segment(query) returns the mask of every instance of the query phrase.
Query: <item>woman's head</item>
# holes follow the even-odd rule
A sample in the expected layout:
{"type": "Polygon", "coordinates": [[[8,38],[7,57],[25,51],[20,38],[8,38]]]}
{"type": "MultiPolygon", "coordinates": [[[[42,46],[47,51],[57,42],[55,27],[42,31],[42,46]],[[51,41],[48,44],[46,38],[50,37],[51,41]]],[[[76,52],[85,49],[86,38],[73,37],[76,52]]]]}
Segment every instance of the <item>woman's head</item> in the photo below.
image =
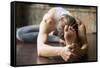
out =
{"type": "Polygon", "coordinates": [[[61,32],[64,30],[65,25],[73,27],[73,30],[74,28],[77,32],[78,27],[78,23],[77,25],[75,18],[71,16],[67,15],[63,15],[60,19],[58,25],[57,26],[57,30],[61,32]]]}

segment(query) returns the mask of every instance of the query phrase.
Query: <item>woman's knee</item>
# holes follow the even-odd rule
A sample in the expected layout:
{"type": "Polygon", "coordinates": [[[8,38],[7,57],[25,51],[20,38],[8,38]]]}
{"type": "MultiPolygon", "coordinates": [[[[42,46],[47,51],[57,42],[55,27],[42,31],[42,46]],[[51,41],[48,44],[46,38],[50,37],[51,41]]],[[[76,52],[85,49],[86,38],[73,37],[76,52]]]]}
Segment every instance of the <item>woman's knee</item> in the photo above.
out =
{"type": "Polygon", "coordinates": [[[25,33],[22,28],[18,28],[16,32],[16,38],[21,41],[23,41],[23,37],[22,39],[23,35],[24,33],[25,35],[25,33]]]}

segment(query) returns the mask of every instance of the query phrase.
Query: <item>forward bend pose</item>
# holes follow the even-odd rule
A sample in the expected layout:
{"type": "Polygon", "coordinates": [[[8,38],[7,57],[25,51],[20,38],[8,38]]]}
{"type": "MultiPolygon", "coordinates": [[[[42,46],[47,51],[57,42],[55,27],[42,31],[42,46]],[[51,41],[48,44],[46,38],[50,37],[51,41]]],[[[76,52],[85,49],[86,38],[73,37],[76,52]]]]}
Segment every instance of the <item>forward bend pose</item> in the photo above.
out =
{"type": "MultiPolygon", "coordinates": [[[[70,12],[63,8],[59,7],[56,7],[52,8],[44,15],[39,27],[39,30],[36,31],[39,31],[38,34],[37,40],[38,56],[50,57],[53,56],[61,56],[66,62],[69,61],[75,61],[77,60],[86,54],[87,52],[88,47],[87,42],[86,31],[85,27],[83,23],[81,23],[79,19],[75,19],[71,14],[70,12]],[[63,47],[61,46],[53,46],[48,43],[48,40],[50,37],[49,38],[50,34],[53,38],[54,40],[57,36],[57,40],[59,43],[63,43],[64,46],[63,47]]],[[[21,30],[25,30],[25,27],[21,29],[16,33],[18,33],[17,36],[18,34],[17,38],[20,38],[18,39],[23,40],[19,37],[19,33],[22,32],[20,31],[25,32],[21,30]]],[[[33,34],[31,30],[31,35],[35,35],[34,34],[34,31],[33,34]]],[[[33,36],[30,36],[30,37],[31,38],[33,36]]],[[[31,28],[33,28],[32,25],[31,28]]],[[[26,36],[24,37],[29,37],[27,36],[26,36]]],[[[28,33],[27,35],[29,35],[28,33]]]]}

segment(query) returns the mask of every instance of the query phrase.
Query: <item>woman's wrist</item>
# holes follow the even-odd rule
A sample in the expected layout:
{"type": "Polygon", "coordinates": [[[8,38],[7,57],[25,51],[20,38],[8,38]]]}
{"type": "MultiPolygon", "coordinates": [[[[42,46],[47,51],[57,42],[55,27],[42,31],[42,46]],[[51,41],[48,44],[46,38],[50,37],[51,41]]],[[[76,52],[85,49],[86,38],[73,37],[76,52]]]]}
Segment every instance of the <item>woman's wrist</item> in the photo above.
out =
{"type": "Polygon", "coordinates": [[[61,47],[58,54],[59,56],[63,56],[61,55],[65,53],[70,50],[66,47],[61,47]]]}

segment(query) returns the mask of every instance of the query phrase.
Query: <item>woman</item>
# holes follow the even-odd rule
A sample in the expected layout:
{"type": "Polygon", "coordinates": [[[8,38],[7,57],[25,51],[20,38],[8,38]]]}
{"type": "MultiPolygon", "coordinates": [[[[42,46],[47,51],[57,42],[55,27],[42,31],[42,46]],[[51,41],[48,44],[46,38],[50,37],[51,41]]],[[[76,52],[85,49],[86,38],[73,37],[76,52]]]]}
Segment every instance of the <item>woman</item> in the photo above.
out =
{"type": "Polygon", "coordinates": [[[82,24],[77,24],[77,22],[73,16],[68,12],[70,11],[68,11],[63,8],[56,7],[51,9],[44,15],[43,19],[40,24],[40,28],[36,27],[35,28],[32,26],[24,27],[17,30],[17,39],[21,40],[22,41],[26,41],[31,42],[37,39],[37,35],[39,30],[38,40],[37,45],[38,43],[38,56],[50,57],[53,56],[61,56],[64,60],[68,62],[69,61],[74,61],[78,59],[85,54],[86,54],[87,50],[87,44],[86,31],[85,26],[81,23],[82,24]],[[45,42],[60,42],[64,44],[66,46],[62,47],[57,47],[51,46],[45,42]]]}

